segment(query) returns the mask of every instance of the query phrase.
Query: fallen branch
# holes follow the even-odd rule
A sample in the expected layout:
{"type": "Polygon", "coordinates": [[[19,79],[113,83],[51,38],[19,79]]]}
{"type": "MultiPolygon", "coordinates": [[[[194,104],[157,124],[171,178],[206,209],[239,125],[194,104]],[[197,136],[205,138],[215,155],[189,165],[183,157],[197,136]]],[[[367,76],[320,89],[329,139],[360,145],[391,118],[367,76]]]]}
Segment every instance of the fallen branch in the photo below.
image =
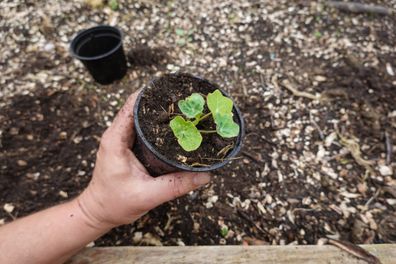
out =
{"type": "Polygon", "coordinates": [[[327,5],[340,10],[343,11],[354,13],[368,13],[384,15],[390,15],[394,13],[395,13],[394,10],[383,6],[377,5],[372,5],[353,2],[330,1],[329,1],[326,2],[327,5]]]}

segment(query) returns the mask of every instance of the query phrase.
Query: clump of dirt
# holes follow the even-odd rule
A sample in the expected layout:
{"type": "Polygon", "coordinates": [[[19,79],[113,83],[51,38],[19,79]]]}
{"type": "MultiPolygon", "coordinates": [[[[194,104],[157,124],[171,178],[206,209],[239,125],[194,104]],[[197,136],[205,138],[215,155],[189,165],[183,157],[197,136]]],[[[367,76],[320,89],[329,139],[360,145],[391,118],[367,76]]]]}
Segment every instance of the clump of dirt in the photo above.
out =
{"type": "MultiPolygon", "coordinates": [[[[217,133],[202,134],[203,138],[201,146],[196,151],[188,152],[182,149],[169,126],[169,122],[174,116],[182,114],[177,105],[178,101],[183,99],[195,92],[206,95],[219,88],[205,80],[197,78],[187,74],[168,74],[153,81],[147,88],[144,93],[140,102],[138,116],[142,131],[147,140],[163,155],[171,160],[177,161],[192,166],[209,166],[223,160],[225,154],[221,151],[229,146],[227,154],[232,150],[236,143],[236,138],[232,138],[228,139],[220,137],[217,133]]],[[[204,130],[216,130],[212,117],[199,123],[198,128],[204,130]]],[[[205,104],[204,113],[210,112],[205,104]]]]}

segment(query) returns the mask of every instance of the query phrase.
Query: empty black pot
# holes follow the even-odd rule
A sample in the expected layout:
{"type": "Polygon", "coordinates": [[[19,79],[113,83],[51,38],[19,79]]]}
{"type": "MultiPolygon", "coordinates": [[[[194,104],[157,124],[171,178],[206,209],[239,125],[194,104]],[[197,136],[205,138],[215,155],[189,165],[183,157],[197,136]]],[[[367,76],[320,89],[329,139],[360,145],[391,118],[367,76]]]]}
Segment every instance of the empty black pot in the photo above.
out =
{"type": "MultiPolygon", "coordinates": [[[[146,139],[139,123],[139,115],[141,98],[147,88],[146,86],[140,93],[136,101],[134,108],[134,122],[136,134],[136,140],[133,149],[133,151],[138,159],[145,167],[152,176],[157,176],[168,173],[180,171],[202,172],[215,170],[224,166],[239,152],[242,146],[242,142],[245,132],[245,127],[241,112],[234,104],[233,112],[234,114],[235,122],[239,124],[240,128],[240,132],[236,140],[235,148],[230,152],[224,160],[211,166],[205,167],[191,167],[169,159],[157,151],[155,147],[146,139]]],[[[176,73],[171,75],[196,79],[205,82],[213,87],[213,91],[218,89],[226,96],[230,98],[230,96],[214,84],[205,79],[186,73],[176,73]]],[[[162,77],[160,77],[151,81],[149,85],[152,85],[162,77]]]]}
{"type": "Polygon", "coordinates": [[[121,79],[126,74],[127,66],[122,44],[122,35],[119,29],[109,26],[98,26],[79,32],[76,37],[72,41],[70,47],[71,54],[82,62],[96,81],[101,84],[109,84],[116,80],[121,79]]]}

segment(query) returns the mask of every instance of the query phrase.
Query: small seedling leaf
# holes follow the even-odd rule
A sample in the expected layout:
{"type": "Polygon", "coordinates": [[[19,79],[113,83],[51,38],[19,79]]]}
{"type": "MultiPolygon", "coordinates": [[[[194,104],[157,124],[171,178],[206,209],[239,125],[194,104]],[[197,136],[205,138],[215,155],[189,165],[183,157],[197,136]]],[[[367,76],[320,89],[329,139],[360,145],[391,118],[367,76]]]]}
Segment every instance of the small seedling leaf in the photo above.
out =
{"type": "Polygon", "coordinates": [[[179,39],[176,41],[177,45],[182,46],[184,46],[186,43],[186,39],[184,38],[180,38],[182,39],[179,39]]]}
{"type": "Polygon", "coordinates": [[[233,118],[232,113],[228,113],[230,114],[218,114],[214,116],[215,121],[216,125],[216,130],[219,135],[224,138],[230,138],[235,137],[239,135],[240,128],[238,124],[233,121],[233,118]]]}
{"type": "Polygon", "coordinates": [[[203,112],[205,101],[203,97],[199,94],[197,93],[193,93],[192,95],[188,97],[184,100],[180,100],[178,103],[178,106],[181,111],[186,117],[190,118],[194,118],[203,112]]]}
{"type": "Polygon", "coordinates": [[[231,113],[232,111],[233,104],[232,100],[222,95],[221,91],[220,90],[216,90],[212,93],[207,94],[207,104],[210,111],[212,112],[213,116],[215,116],[219,114],[225,115],[231,113]]]}
{"type": "Polygon", "coordinates": [[[118,9],[119,5],[117,0],[111,0],[108,2],[110,7],[113,11],[116,11],[118,9]]]}
{"type": "Polygon", "coordinates": [[[180,36],[184,36],[185,35],[185,31],[183,29],[177,28],[175,31],[176,35],[180,36]]]}
{"type": "Polygon", "coordinates": [[[226,237],[227,236],[229,231],[227,226],[222,226],[221,231],[220,229],[220,233],[222,237],[226,237]]]}
{"type": "Polygon", "coordinates": [[[186,151],[192,151],[196,150],[200,146],[202,141],[202,137],[199,131],[198,130],[191,121],[188,121],[184,120],[184,118],[180,116],[177,116],[171,120],[170,125],[171,128],[174,134],[177,139],[180,146],[186,151]]]}

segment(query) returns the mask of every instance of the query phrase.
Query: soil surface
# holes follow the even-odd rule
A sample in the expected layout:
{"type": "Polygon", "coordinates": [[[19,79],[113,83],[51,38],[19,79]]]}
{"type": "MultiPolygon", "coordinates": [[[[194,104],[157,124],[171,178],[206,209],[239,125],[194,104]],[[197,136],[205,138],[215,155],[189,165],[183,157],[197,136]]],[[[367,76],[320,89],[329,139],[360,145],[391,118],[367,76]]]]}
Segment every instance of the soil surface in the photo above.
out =
{"type": "MultiPolygon", "coordinates": [[[[169,123],[175,115],[183,115],[177,105],[179,101],[184,99],[194,93],[198,93],[206,95],[219,88],[205,80],[199,79],[188,74],[180,73],[176,75],[165,75],[153,81],[145,90],[140,102],[140,109],[138,113],[139,123],[146,139],[157,151],[168,159],[189,166],[209,166],[224,160],[236,144],[236,138],[224,139],[220,137],[217,133],[206,134],[202,134],[203,140],[201,145],[197,150],[190,152],[183,150],[170,128],[169,123]]],[[[199,123],[197,128],[201,130],[216,130],[212,117],[199,123]]],[[[203,113],[209,113],[206,103],[203,113]]]]}
{"type": "MultiPolygon", "coordinates": [[[[328,237],[359,243],[394,243],[396,235],[396,142],[396,16],[343,12],[325,5],[325,1],[201,1],[119,1],[119,10],[111,10],[103,0],[103,6],[93,7],[90,1],[0,1],[0,31],[2,42],[0,46],[0,211],[0,225],[22,216],[72,198],[82,191],[90,179],[101,134],[109,125],[129,94],[145,86],[155,76],[174,71],[188,72],[220,84],[240,108],[246,124],[246,135],[243,148],[237,159],[214,173],[213,181],[205,187],[152,210],[135,223],[117,228],[95,241],[96,246],[140,245],[307,244],[321,244],[328,237]],[[68,54],[68,45],[75,32],[98,24],[117,24],[124,34],[124,44],[130,67],[125,78],[111,85],[102,86],[95,83],[81,64],[68,54]]],[[[378,4],[390,9],[396,9],[396,0],[361,0],[367,4],[378,4]]]]}

